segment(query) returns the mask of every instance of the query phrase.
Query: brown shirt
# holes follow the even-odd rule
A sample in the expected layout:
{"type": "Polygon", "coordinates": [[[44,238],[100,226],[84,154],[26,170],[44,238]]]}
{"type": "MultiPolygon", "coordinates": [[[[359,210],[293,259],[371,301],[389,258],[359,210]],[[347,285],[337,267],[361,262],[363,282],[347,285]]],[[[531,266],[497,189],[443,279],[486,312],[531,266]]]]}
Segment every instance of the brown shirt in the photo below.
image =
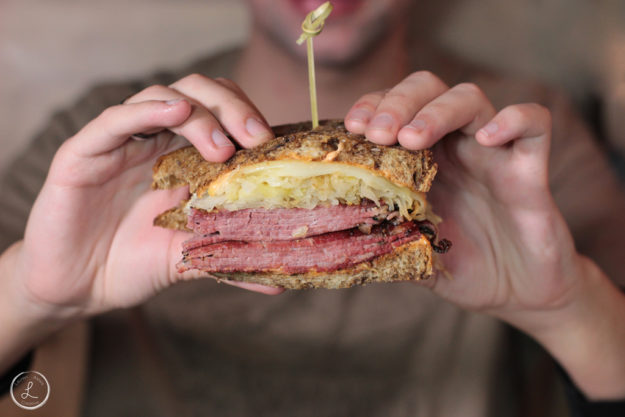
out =
{"type": "MultiPolygon", "coordinates": [[[[554,416],[544,401],[551,384],[533,374],[537,361],[535,352],[510,344],[510,331],[493,319],[461,310],[438,299],[422,287],[409,284],[378,285],[337,291],[295,291],[272,297],[247,292],[208,280],[177,284],[138,308],[110,313],[91,320],[91,341],[81,414],[88,416],[130,415],[143,416],[212,415],[223,416],[453,416],[518,415],[539,400],[539,411],[554,416]]],[[[447,81],[451,83],[470,80],[481,85],[497,107],[524,101],[538,101],[550,107],[555,118],[551,177],[552,191],[575,235],[579,249],[591,255],[615,280],[623,244],[623,221],[619,220],[625,200],[601,153],[586,128],[559,96],[528,82],[506,80],[463,65],[447,81]]],[[[30,208],[44,180],[50,162],[57,147],[105,108],[151,84],[168,84],[190,72],[200,72],[212,77],[230,75],[238,54],[230,52],[197,63],[177,73],[160,74],[139,82],[115,84],[95,88],[72,108],[57,114],[21,157],[10,166],[0,182],[0,251],[22,236],[30,208]]],[[[72,386],[55,386],[51,388],[61,395],[72,386]]],[[[66,354],[58,361],[72,361],[66,354]]]]}

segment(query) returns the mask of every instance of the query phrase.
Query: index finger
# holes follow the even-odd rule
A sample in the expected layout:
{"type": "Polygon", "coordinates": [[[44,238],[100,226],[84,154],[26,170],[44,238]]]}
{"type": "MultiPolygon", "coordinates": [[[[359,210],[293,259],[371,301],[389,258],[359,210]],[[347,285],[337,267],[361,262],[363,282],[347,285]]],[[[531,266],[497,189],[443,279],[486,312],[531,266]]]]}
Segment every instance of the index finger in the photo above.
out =
{"type": "Polygon", "coordinates": [[[405,125],[411,121],[415,114],[427,104],[448,90],[448,86],[435,75],[427,71],[421,71],[411,74],[390,90],[368,94],[362,97],[352,106],[345,119],[346,126],[352,133],[363,134],[371,141],[382,145],[391,145],[397,142],[398,131],[405,125]]]}
{"type": "Polygon", "coordinates": [[[134,134],[151,130],[166,129],[172,128],[185,122],[191,114],[192,110],[190,103],[184,100],[171,100],[167,101],[152,100],[145,102],[113,106],[108,108],[82,128],[76,135],[67,141],[67,145],[78,155],[84,157],[92,157],[107,153],[121,146],[134,134]]]}
{"type": "Polygon", "coordinates": [[[252,105],[250,100],[238,86],[234,88],[234,83],[224,79],[215,80],[198,74],[192,74],[170,85],[171,88],[196,101],[209,111],[240,145],[247,149],[265,142],[274,136],[267,123],[256,107],[252,105]]]}

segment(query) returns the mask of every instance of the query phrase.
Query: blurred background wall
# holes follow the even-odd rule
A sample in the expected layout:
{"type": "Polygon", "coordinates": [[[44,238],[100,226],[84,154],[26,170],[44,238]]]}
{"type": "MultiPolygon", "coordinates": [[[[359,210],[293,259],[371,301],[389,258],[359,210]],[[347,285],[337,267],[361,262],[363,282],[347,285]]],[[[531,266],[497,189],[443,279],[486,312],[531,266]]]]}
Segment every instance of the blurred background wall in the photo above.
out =
{"type": "MultiPolygon", "coordinates": [[[[177,67],[199,55],[241,43],[246,39],[249,20],[242,0],[0,0],[0,170],[43,125],[54,109],[68,105],[93,83],[141,75],[152,70],[177,67]]],[[[566,90],[583,110],[598,109],[598,120],[605,133],[618,142],[625,144],[625,0],[417,0],[438,16],[423,23],[416,16],[414,30],[421,36],[428,36],[448,49],[468,59],[500,70],[533,77],[566,90]]]]}
{"type": "Polygon", "coordinates": [[[93,83],[142,75],[158,69],[175,68],[202,54],[243,42],[247,34],[248,19],[242,2],[229,0],[0,0],[0,169],[43,126],[54,110],[70,104],[93,83]]]}

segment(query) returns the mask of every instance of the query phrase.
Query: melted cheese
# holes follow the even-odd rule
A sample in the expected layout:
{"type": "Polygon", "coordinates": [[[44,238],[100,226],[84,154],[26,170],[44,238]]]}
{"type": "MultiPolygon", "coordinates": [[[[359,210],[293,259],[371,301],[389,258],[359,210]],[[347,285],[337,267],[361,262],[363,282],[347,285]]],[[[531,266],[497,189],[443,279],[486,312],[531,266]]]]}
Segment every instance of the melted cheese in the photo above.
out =
{"type": "Polygon", "coordinates": [[[248,208],[313,208],[318,205],[359,204],[364,197],[379,204],[387,204],[391,210],[396,206],[405,218],[410,219],[423,220],[429,212],[424,194],[395,184],[384,177],[364,168],[340,163],[314,162],[290,160],[265,162],[236,169],[223,175],[211,184],[204,195],[192,197],[187,206],[209,211],[216,208],[232,211],[248,208]]]}

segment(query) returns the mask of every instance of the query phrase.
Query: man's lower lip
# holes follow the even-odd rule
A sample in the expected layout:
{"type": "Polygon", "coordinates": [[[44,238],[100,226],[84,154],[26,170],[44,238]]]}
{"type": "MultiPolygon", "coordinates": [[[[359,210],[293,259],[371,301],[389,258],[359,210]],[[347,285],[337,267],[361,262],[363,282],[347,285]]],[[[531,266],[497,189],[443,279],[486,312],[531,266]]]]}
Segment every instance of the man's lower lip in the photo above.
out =
{"type": "MultiPolygon", "coordinates": [[[[333,11],[330,16],[330,19],[334,18],[343,17],[354,13],[362,4],[364,0],[332,0],[333,11]]],[[[326,1],[322,0],[290,0],[290,2],[297,11],[303,16],[309,13],[320,5],[326,1]]]]}

